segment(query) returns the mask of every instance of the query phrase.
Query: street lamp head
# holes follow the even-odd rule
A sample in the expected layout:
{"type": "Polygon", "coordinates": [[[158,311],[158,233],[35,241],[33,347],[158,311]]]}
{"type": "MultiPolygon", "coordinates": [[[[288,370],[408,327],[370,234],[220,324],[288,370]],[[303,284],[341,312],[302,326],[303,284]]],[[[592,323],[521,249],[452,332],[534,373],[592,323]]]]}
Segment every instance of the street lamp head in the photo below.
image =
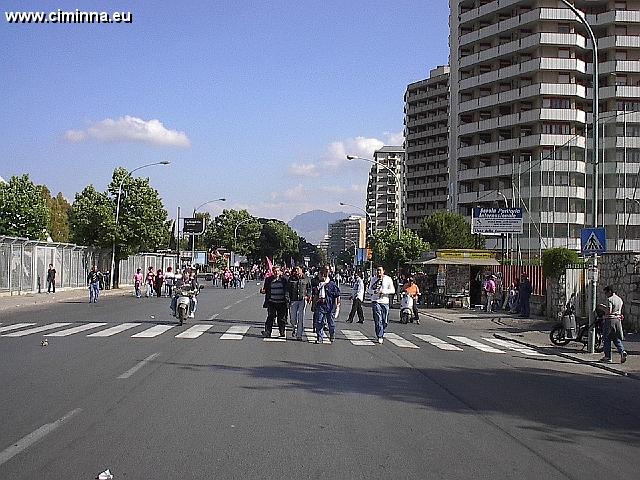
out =
{"type": "Polygon", "coordinates": [[[160,161],[159,164],[164,165],[169,165],[171,162],[168,160],[162,160],[164,161],[160,161]]]}
{"type": "Polygon", "coordinates": [[[217,200],[220,201],[224,201],[222,202],[226,201],[226,198],[221,198],[217,200]]]}
{"type": "Polygon", "coordinates": [[[356,158],[356,156],[350,155],[346,155],[346,159],[348,160],[352,160],[356,158]]]}
{"type": "Polygon", "coordinates": [[[340,202],[338,203],[342,206],[343,206],[347,205],[343,202],[340,202]]]}

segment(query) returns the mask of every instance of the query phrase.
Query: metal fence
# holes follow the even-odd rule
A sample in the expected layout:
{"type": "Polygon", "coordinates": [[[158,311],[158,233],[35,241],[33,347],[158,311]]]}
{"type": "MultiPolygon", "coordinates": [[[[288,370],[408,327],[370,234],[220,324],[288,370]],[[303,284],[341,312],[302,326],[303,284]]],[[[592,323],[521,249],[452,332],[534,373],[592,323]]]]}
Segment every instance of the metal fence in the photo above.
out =
{"type": "Polygon", "coordinates": [[[108,265],[104,260],[105,254],[93,248],[70,244],[38,241],[22,238],[0,236],[0,293],[7,293],[11,295],[45,290],[48,266],[53,263],[56,273],[56,288],[76,288],[85,286],[88,271],[93,263],[99,266],[108,265]]]}

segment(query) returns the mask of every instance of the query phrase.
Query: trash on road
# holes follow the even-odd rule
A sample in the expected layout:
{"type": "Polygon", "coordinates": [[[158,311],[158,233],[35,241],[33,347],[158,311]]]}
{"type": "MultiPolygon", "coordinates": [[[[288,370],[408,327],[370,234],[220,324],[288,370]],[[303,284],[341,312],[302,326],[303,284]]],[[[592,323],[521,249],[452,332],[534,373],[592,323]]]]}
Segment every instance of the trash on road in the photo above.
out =
{"type": "Polygon", "coordinates": [[[155,316],[154,315],[150,315],[151,320],[152,319],[155,319],[155,316]]]}
{"type": "Polygon", "coordinates": [[[107,469],[99,474],[96,478],[96,479],[101,480],[111,480],[114,478],[109,469],[107,469]]]}
{"type": "Polygon", "coordinates": [[[41,346],[44,347],[48,346],[48,340],[46,339],[41,341],[41,346]]]}

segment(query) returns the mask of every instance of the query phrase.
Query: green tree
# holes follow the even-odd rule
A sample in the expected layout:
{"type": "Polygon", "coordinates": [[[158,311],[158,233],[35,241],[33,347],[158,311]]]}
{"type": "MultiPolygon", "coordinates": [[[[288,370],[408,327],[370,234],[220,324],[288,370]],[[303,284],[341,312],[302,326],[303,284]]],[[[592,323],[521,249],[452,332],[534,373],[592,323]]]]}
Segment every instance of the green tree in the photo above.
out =
{"type": "Polygon", "coordinates": [[[81,192],[76,194],[75,199],[69,211],[70,236],[72,242],[80,245],[95,246],[101,248],[111,248],[115,226],[115,207],[107,194],[96,190],[93,185],[89,185],[81,192]]]}
{"type": "Polygon", "coordinates": [[[46,201],[50,211],[50,217],[47,229],[49,234],[53,241],[66,243],[70,241],[69,211],[71,206],[60,191],[54,198],[46,186],[42,185],[41,188],[42,194],[46,201]]]}
{"type": "Polygon", "coordinates": [[[13,176],[8,183],[0,183],[0,234],[4,235],[42,240],[47,240],[47,229],[50,217],[50,211],[41,189],[30,180],[26,174],[19,177],[13,176]]]}
{"type": "Polygon", "coordinates": [[[295,258],[299,252],[299,236],[284,222],[277,220],[263,220],[264,222],[259,241],[259,246],[258,253],[261,258],[267,256],[284,264],[288,264],[291,257],[295,258]]]}
{"type": "Polygon", "coordinates": [[[310,257],[309,266],[318,266],[327,262],[324,256],[317,246],[310,243],[303,237],[299,237],[299,252],[295,262],[302,264],[304,261],[304,257],[310,257]]]}
{"type": "Polygon", "coordinates": [[[464,216],[457,213],[445,211],[441,211],[432,214],[424,218],[421,224],[419,231],[420,237],[430,245],[433,250],[445,249],[484,248],[484,237],[471,234],[471,226],[464,216]]]}
{"type": "Polygon", "coordinates": [[[548,278],[558,278],[564,274],[566,269],[570,265],[580,264],[582,260],[577,252],[563,247],[545,249],[542,258],[542,263],[544,275],[548,278]]]}
{"type": "Polygon", "coordinates": [[[373,251],[373,262],[377,265],[381,265],[388,271],[395,270],[396,272],[398,263],[402,266],[403,264],[416,259],[425,251],[429,250],[429,244],[424,242],[413,230],[403,229],[399,239],[398,234],[397,226],[392,224],[387,226],[384,230],[379,231],[374,234],[370,240],[370,244],[373,251]]]}
{"type": "Polygon", "coordinates": [[[257,256],[259,248],[259,242],[262,225],[258,219],[252,216],[245,210],[241,210],[225,209],[221,214],[208,222],[207,231],[204,236],[203,242],[209,249],[222,247],[248,257],[253,258],[257,256]]]}

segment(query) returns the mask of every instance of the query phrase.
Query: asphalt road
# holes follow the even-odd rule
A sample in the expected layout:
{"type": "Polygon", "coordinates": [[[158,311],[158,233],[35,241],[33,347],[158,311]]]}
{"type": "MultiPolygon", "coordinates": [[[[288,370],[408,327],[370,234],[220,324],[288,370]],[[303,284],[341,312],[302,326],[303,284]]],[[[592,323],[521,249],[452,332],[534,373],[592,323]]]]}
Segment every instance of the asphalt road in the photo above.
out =
{"type": "Polygon", "coordinates": [[[636,478],[640,460],[639,382],[556,357],[492,344],[481,330],[425,319],[421,325],[395,323],[399,312],[392,309],[390,331],[408,343],[355,345],[347,337],[359,331],[371,339],[375,336],[368,307],[365,325],[344,323],[350,302],[344,300],[335,343],[264,341],[260,335],[265,314],[255,282],[243,290],[204,289],[200,296],[197,317],[181,328],[168,313],[168,299],[103,298],[97,305],[72,300],[29,310],[0,312],[0,479],[92,479],[108,467],[116,479],[280,479],[285,478],[402,479],[557,479],[636,478]],[[70,323],[47,330],[20,336],[6,336],[53,323],[70,323]],[[109,336],[89,336],[126,323],[139,324],[109,336]],[[220,339],[233,326],[249,327],[238,339],[220,339]],[[151,338],[131,337],[162,325],[171,328],[151,338]],[[100,324],[66,336],[46,336],[90,323],[100,324]],[[202,333],[195,338],[175,337],[195,326],[202,333]],[[17,322],[35,325],[12,328],[17,322]]]}

